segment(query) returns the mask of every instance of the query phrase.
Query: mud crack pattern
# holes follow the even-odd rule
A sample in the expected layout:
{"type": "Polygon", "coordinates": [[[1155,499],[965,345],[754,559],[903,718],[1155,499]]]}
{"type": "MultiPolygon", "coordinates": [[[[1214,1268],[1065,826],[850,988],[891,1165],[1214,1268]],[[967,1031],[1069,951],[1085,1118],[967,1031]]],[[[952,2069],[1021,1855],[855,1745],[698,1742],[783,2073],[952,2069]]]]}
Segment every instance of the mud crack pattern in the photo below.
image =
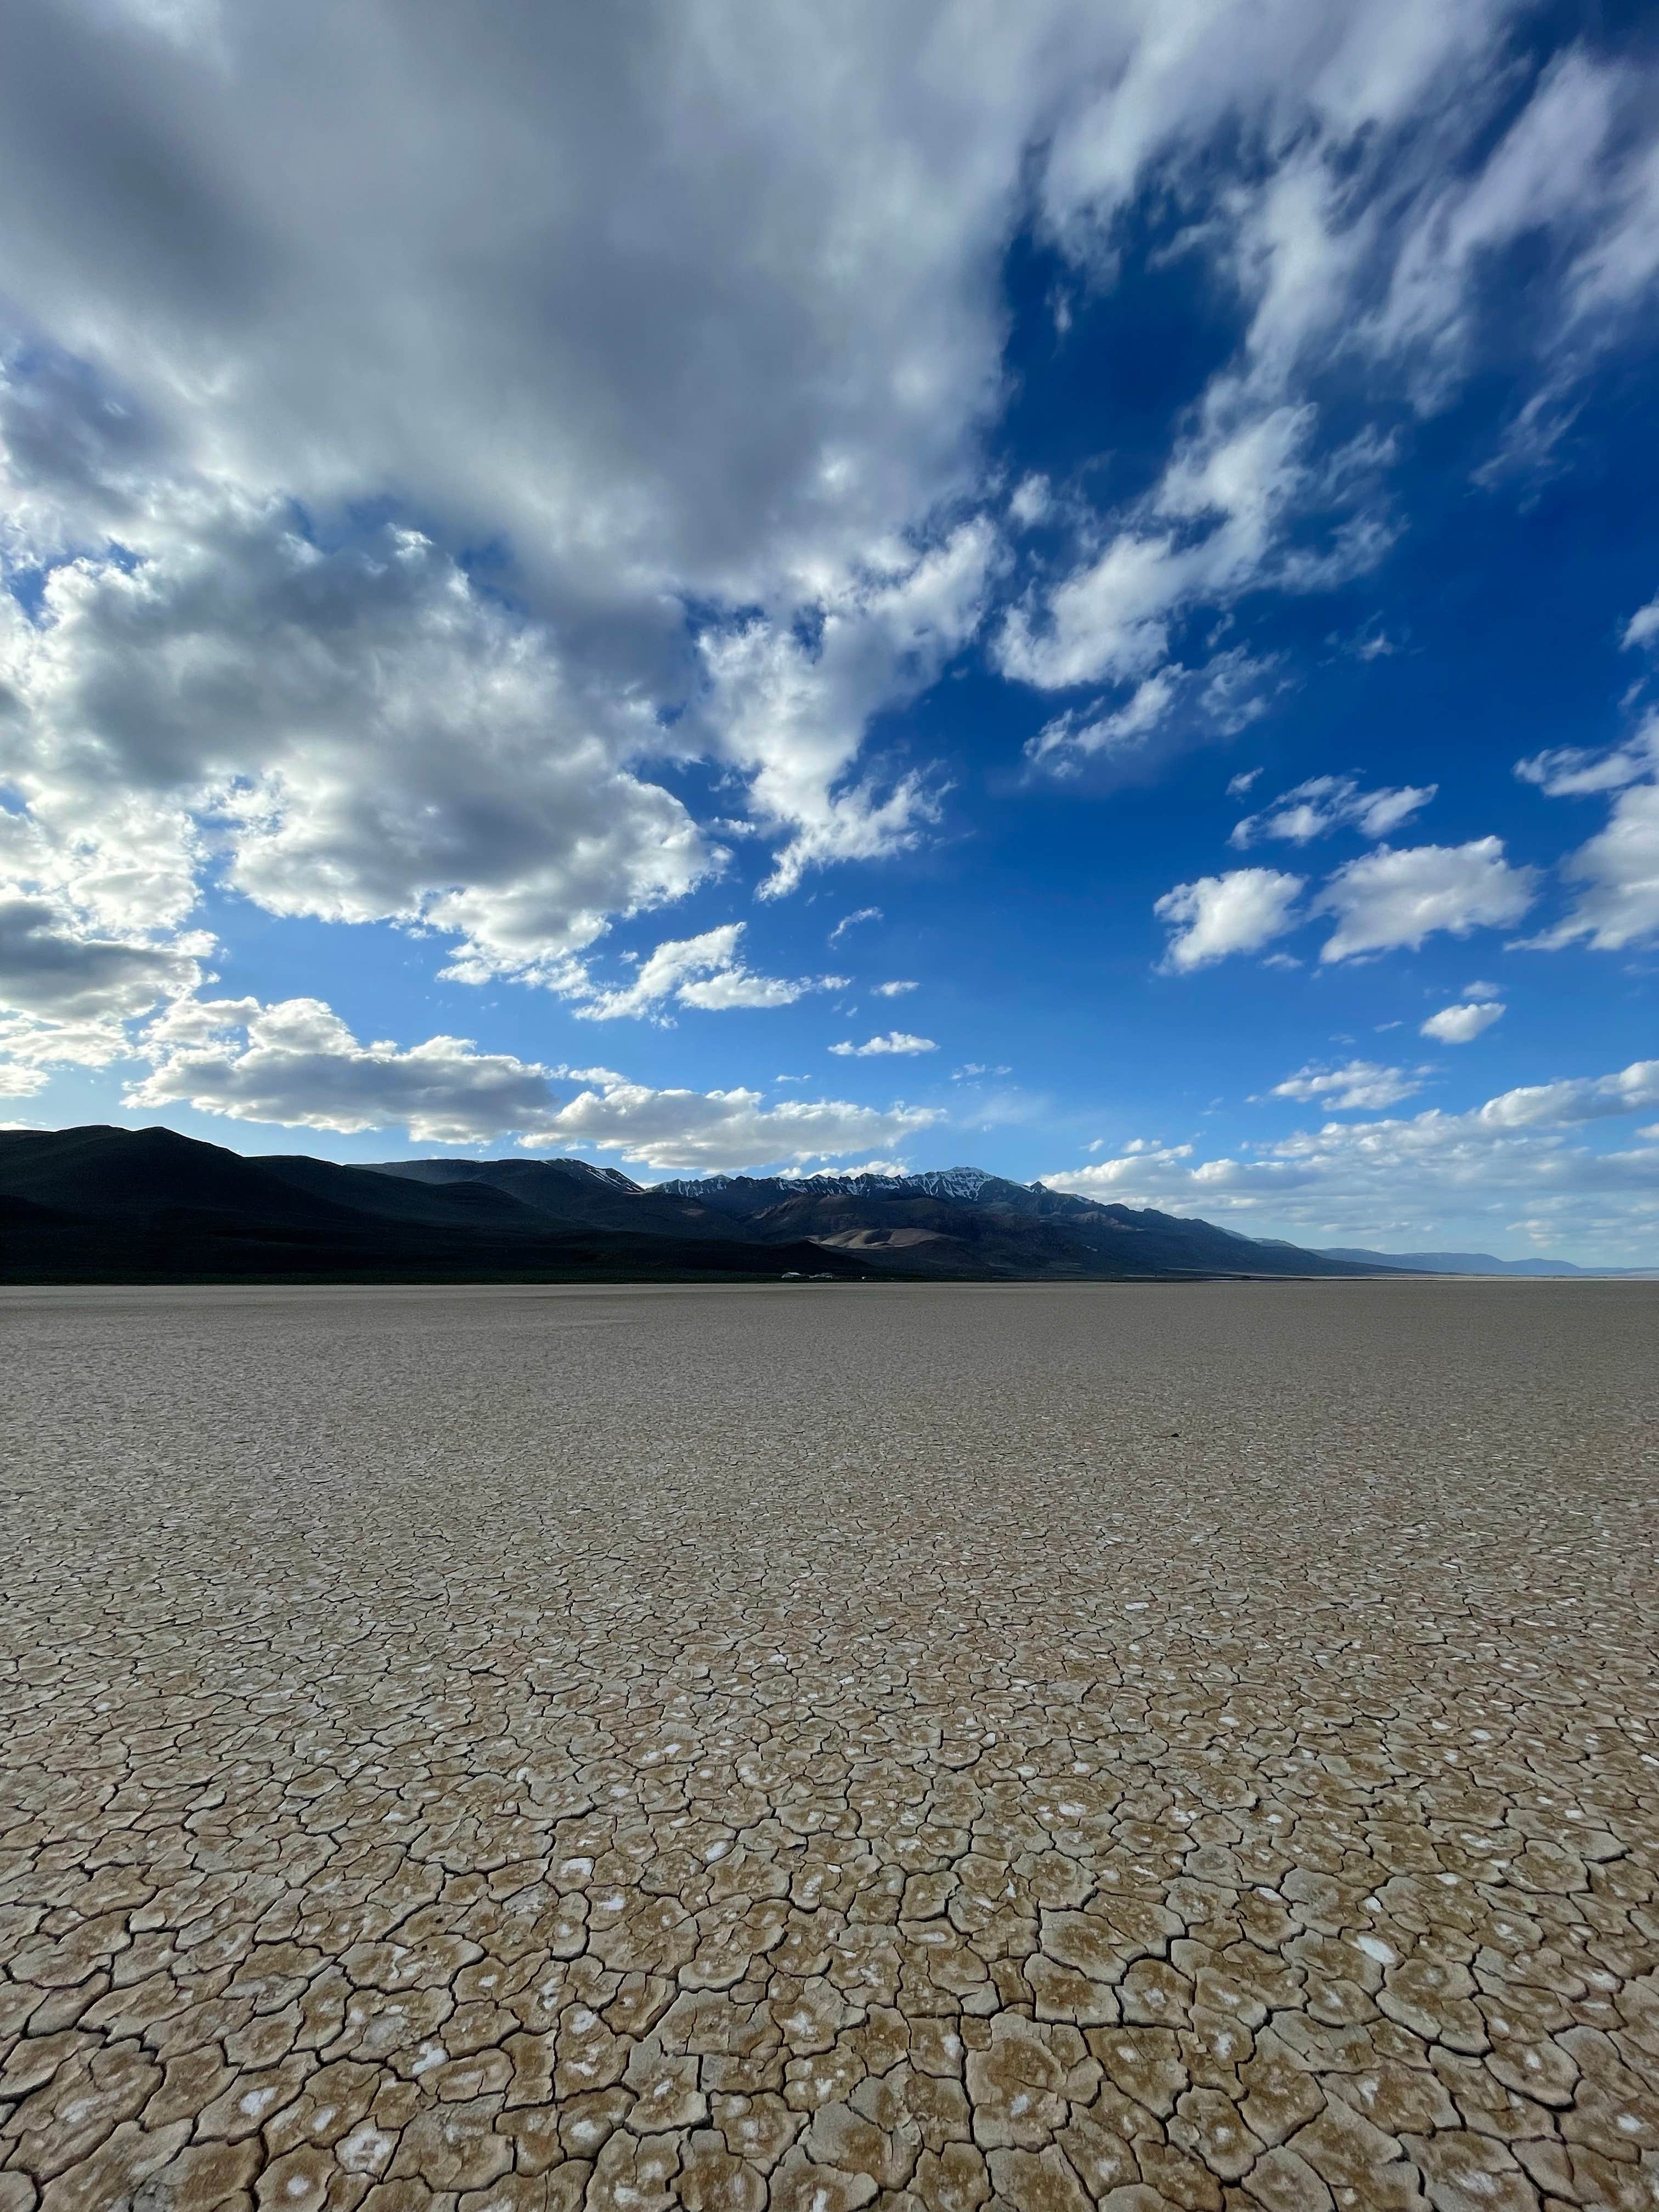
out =
{"type": "Polygon", "coordinates": [[[7,1510],[0,1711],[0,2212],[1084,2212],[1659,2205],[1659,1728],[1653,1556],[1659,1291],[1631,1285],[1255,1285],[27,1293],[0,1300],[0,1444],[7,1510]]]}

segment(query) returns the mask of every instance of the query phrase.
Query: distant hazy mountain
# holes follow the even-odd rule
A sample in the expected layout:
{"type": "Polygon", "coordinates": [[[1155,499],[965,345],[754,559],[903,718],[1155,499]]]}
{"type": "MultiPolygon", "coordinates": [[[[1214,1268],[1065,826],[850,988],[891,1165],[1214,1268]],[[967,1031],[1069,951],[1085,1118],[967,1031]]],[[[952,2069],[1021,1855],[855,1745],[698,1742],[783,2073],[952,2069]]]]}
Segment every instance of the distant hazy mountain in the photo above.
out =
{"type": "Polygon", "coordinates": [[[906,1176],[712,1177],[643,1188],[617,1171],[576,1161],[423,1159],[347,1167],[297,1154],[251,1158],[164,1130],[91,1127],[58,1132],[0,1132],[0,1278],[15,1280],[264,1279],[583,1279],[799,1275],[1023,1279],[1365,1275],[1397,1270],[1401,1262],[1328,1255],[1240,1236],[1205,1222],[1092,1201],[962,1167],[906,1176]]]}
{"type": "Polygon", "coordinates": [[[1646,1274],[1656,1271],[1639,1269],[1587,1269],[1565,1261],[1540,1257],[1506,1261],[1489,1254],[1462,1252],[1418,1252],[1392,1255],[1361,1249],[1323,1248],[1322,1256],[1397,1270],[1454,1275],[1474,1274],[1533,1277],[1559,1277],[1646,1274]]]}

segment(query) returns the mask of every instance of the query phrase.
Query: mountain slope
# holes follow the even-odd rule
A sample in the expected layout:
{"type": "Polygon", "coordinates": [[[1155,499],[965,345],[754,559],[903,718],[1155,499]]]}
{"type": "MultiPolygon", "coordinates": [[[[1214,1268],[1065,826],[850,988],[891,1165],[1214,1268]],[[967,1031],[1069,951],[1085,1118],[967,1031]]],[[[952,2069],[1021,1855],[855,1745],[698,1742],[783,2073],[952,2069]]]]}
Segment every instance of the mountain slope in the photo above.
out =
{"type": "Polygon", "coordinates": [[[1377,1273],[1377,1267],[1245,1238],[1204,1222],[1098,1203],[960,1167],[910,1176],[715,1177],[647,1187],[577,1160],[410,1161],[351,1167],[295,1154],[252,1158],[167,1131],[95,1127],[58,1132],[0,1132],[0,1279],[584,1279],[800,1275],[994,1279],[1377,1273]]]}
{"type": "Polygon", "coordinates": [[[743,1237],[599,1228],[551,1219],[485,1182],[453,1190],[297,1156],[255,1160],[164,1131],[94,1127],[57,1133],[0,1132],[0,1279],[15,1281],[632,1279],[715,1278],[789,1272],[849,1275],[865,1272],[854,1263],[804,1242],[763,1253],[743,1237]]]}
{"type": "Polygon", "coordinates": [[[1023,1186],[969,1167],[906,1176],[716,1177],[667,1183],[659,1188],[722,1212],[758,1238],[811,1237],[831,1248],[858,1251],[874,1261],[887,1251],[909,1272],[981,1273],[1002,1275],[1081,1274],[1137,1277],[1203,1273],[1359,1276],[1390,1270],[1388,1263],[1358,1262],[1313,1254],[1287,1244],[1249,1239],[1200,1220],[1093,1201],[1034,1184],[1023,1186]]]}

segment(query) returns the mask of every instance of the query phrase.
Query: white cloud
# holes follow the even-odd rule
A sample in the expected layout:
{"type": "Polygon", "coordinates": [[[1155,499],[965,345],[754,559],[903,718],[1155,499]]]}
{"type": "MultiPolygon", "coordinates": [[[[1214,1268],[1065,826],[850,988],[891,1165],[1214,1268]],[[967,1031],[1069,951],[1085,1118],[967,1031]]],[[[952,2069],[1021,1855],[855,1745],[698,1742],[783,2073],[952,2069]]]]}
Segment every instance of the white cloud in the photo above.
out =
{"type": "Polygon", "coordinates": [[[1195,609],[1228,606],[1246,590],[1324,588],[1366,566],[1383,550],[1388,535],[1376,529],[1341,533],[1322,560],[1279,549],[1280,524],[1316,474],[1305,450],[1315,423],[1311,409],[1289,404],[1254,414],[1224,379],[1211,387],[1194,434],[1177,448],[1158,486],[1133,509],[1102,550],[1051,587],[1034,589],[1006,618],[995,640],[994,658],[1006,676],[1046,690],[1105,684],[1128,694],[1116,707],[1070,711],[1046,726],[1026,749],[1034,763],[1063,774],[1090,756],[1144,752],[1180,709],[1193,729],[1226,734],[1242,728],[1265,709],[1261,693],[1273,665],[1235,647],[1189,662],[1176,653],[1176,629],[1195,609]]]}
{"type": "Polygon", "coordinates": [[[1417,949],[1431,933],[1443,931],[1461,937],[1478,927],[1509,926],[1520,919],[1535,896],[1536,870],[1507,862],[1501,840],[1491,836],[1456,847],[1428,846],[1395,850],[1385,846],[1341,867],[1328,880],[1312,910],[1336,915],[1338,926],[1322,949],[1321,961],[1330,963],[1398,948],[1417,949]]]}
{"type": "Polygon", "coordinates": [[[1427,1018],[1420,1026],[1420,1034],[1447,1044],[1470,1043],[1506,1012],[1504,1003],[1490,997],[1481,1000],[1449,1005],[1427,1018]]]}
{"type": "Polygon", "coordinates": [[[912,1172],[906,1163],[878,1159],[817,1168],[805,1166],[787,1168],[781,1171],[782,1179],[793,1179],[811,1176],[822,1175],[847,1179],[866,1176],[902,1178],[912,1172]]]}
{"type": "Polygon", "coordinates": [[[1042,1178],[1052,1187],[1108,1201],[1148,1205],[1221,1220],[1251,1234],[1286,1234],[1307,1243],[1362,1243],[1392,1249],[1466,1245],[1473,1239],[1512,1242],[1517,1212],[1525,1216],[1524,1235],[1547,1248],[1576,1247],[1581,1255],[1650,1264],[1659,1254],[1659,1150],[1599,1150],[1572,1139],[1572,1132],[1659,1103],[1659,1061],[1643,1061],[1607,1077],[1569,1080],[1510,1091],[1464,1114],[1431,1109],[1411,1118],[1337,1122],[1245,1149],[1242,1157],[1198,1158],[1191,1146],[1137,1146],[1115,1158],[1042,1178]]]}
{"type": "Polygon", "coordinates": [[[1239,772],[1231,778],[1226,787],[1228,797],[1237,799],[1246,795],[1264,772],[1261,766],[1244,771],[1239,772]]]}
{"type": "Polygon", "coordinates": [[[960,525],[945,542],[927,550],[896,544],[855,574],[820,594],[811,638],[793,622],[756,618],[704,633],[700,645],[709,689],[701,710],[711,745],[748,775],[750,808],[763,825],[787,837],[763,894],[778,896],[794,889],[807,869],[836,860],[878,859],[914,846],[925,825],[937,817],[937,798],[922,775],[911,769],[889,780],[848,781],[872,715],[906,702],[927,687],[979,624],[995,546],[989,524],[979,520],[960,525]]]}
{"type": "Polygon", "coordinates": [[[362,1043],[327,1006],[313,999],[266,1005],[242,1000],[180,1002],[149,1026],[146,1048],[155,1064],[125,1096],[129,1108],[152,1110],[180,1104],[232,1119],[351,1133],[403,1124],[415,1142],[471,1143],[512,1134],[535,1149],[596,1146],[655,1169],[730,1169],[829,1157],[904,1142],[939,1118],[932,1110],[896,1106],[884,1110],[835,1101],[791,1101],[769,1109],[756,1091],[652,1091],[607,1069],[563,1070],[477,1050],[469,1040],[439,1036],[405,1050],[390,1042],[362,1043]],[[562,1100],[551,1086],[562,1075],[586,1086],[562,1100]]]}
{"type": "Polygon", "coordinates": [[[599,1021],[631,1016],[665,1019],[662,1009],[670,1002],[705,1011],[772,1008],[793,1004],[809,991],[841,988],[846,979],[836,975],[789,980],[763,975],[748,969],[739,957],[744,923],[723,925],[688,939],[664,941],[642,962],[630,985],[596,990],[584,973],[574,973],[563,986],[565,994],[585,1001],[575,1008],[580,1018],[599,1021]]]}
{"type": "Polygon", "coordinates": [[[680,896],[718,862],[678,799],[629,771],[629,755],[656,742],[654,723],[633,703],[579,699],[547,636],[494,605],[427,537],[385,526],[353,548],[325,552],[301,532],[283,501],[257,501],[203,487],[149,519],[142,557],[112,553],[53,568],[36,623],[6,599],[0,611],[0,675],[17,705],[7,766],[43,837],[73,836],[86,817],[105,868],[133,836],[118,808],[131,786],[167,807],[175,912],[188,906],[201,848],[194,821],[212,815],[226,822],[229,882],[271,913],[349,922],[387,919],[422,924],[461,940],[454,972],[471,981],[506,971],[545,980],[562,957],[593,941],[611,913],[636,911],[680,896]]]}
{"type": "Polygon", "coordinates": [[[1659,1103],[1659,1059],[1632,1063],[1621,1071],[1601,1078],[1567,1079],[1511,1090],[1485,1103],[1474,1117],[1483,1126],[1502,1129],[1568,1127],[1626,1114],[1659,1103]]]}
{"type": "Polygon", "coordinates": [[[915,981],[900,979],[878,983],[872,987],[874,994],[890,998],[908,994],[920,987],[915,981]]]}
{"type": "MultiPolygon", "coordinates": [[[[759,20],[713,0],[595,20],[506,0],[483,41],[442,9],[261,8],[250,0],[43,1],[8,18],[0,88],[0,290],[9,319],[0,423],[9,485],[0,556],[46,586],[38,620],[3,595],[0,672],[18,708],[0,733],[0,776],[107,897],[82,918],[104,941],[179,929],[214,871],[271,914],[432,931],[456,950],[448,974],[566,986],[611,920],[670,905],[726,862],[715,825],[696,820],[668,771],[702,759],[778,849],[774,893],[823,864],[889,857],[927,836],[948,769],[870,751],[875,720],[915,699],[992,618],[1003,666],[1038,689],[1104,688],[1052,720],[1034,756],[1055,772],[1245,724],[1280,677],[1214,625],[1255,591],[1313,592],[1363,571],[1391,540],[1389,436],[1373,428],[1334,452],[1316,379],[1434,405],[1479,359],[1493,257],[1537,240],[1532,371],[1505,363],[1527,409],[1561,397],[1594,347],[1625,327],[1659,262],[1659,174],[1648,58],[1577,48],[1529,81],[1504,4],[1255,8],[1244,0],[1052,0],[969,19],[927,5],[775,6],[759,20]],[[1181,423],[1146,495],[1096,514],[1068,487],[999,480],[984,436],[1005,402],[1003,256],[1029,213],[1085,283],[1106,279],[1125,210],[1153,197],[1183,212],[1179,252],[1236,295],[1245,336],[1181,423]],[[1015,552],[992,514],[1045,529],[1015,552]],[[994,621],[1018,557],[1012,616],[994,621]]],[[[707,1004],[755,1003],[781,982],[690,976],[707,1004]]],[[[1583,928],[1613,943],[1644,892],[1594,908],[1583,928]]]]}
{"type": "Polygon", "coordinates": [[[1234,954],[1256,951],[1297,926],[1296,905],[1305,883],[1302,878],[1265,868],[1249,868],[1178,885],[1155,902],[1154,912],[1172,931],[1163,965],[1176,972],[1187,972],[1234,954]]]}
{"type": "Polygon", "coordinates": [[[830,1053],[840,1056],[866,1057],[892,1055],[908,1056],[927,1053],[938,1049],[934,1041],[895,1030],[884,1035],[874,1036],[860,1046],[845,1040],[829,1047],[830,1053]]]}
{"type": "MultiPolygon", "coordinates": [[[[162,1004],[198,988],[216,941],[204,931],[179,931],[167,860],[147,866],[141,848],[124,862],[114,848],[70,833],[51,836],[26,813],[0,808],[0,1048],[9,1057],[15,1087],[27,1081],[21,1070],[74,1066],[104,1066],[131,1054],[129,1024],[162,1004]],[[173,930],[159,937],[148,924],[156,920],[173,930]]],[[[123,809],[128,828],[143,822],[143,809],[123,809]]],[[[41,1084],[31,1074],[25,1087],[32,1092],[41,1084]]]]}
{"type": "Polygon", "coordinates": [[[125,1104],[148,1110],[179,1103],[232,1119],[353,1133],[402,1123],[416,1142],[464,1143],[552,1125],[556,1109],[547,1068],[509,1055],[479,1054],[469,1040],[441,1035],[404,1051],[389,1042],[362,1045],[338,1016],[316,999],[295,999],[267,1006],[246,1000],[182,1002],[152,1024],[144,1043],[155,1063],[149,1075],[128,1087],[125,1104]]]}
{"type": "Polygon", "coordinates": [[[1191,735],[1232,736],[1268,711],[1265,691],[1277,663],[1235,648],[1212,654],[1194,670],[1170,662],[1137,684],[1125,704],[1111,711],[1071,709],[1049,721],[1025,744],[1025,756],[1036,768],[1059,777],[1073,775],[1089,763],[1133,770],[1158,763],[1172,735],[1182,729],[1191,735]]]}
{"type": "Polygon", "coordinates": [[[1635,612],[1630,618],[1622,634],[1621,645],[1626,649],[1645,647],[1659,641],[1659,595],[1635,612]]]}
{"type": "Polygon", "coordinates": [[[1438,786],[1384,787],[1366,792],[1350,776],[1325,775],[1310,779],[1280,795],[1268,807],[1240,821],[1231,833],[1230,842],[1240,850],[1265,840],[1280,840],[1303,844],[1342,828],[1352,828],[1369,839],[1386,836],[1434,798],[1438,786]]]}
{"type": "Polygon", "coordinates": [[[1565,747],[1547,749],[1518,762],[1514,771],[1522,781],[1535,785],[1551,798],[1595,795],[1617,791],[1659,773],[1659,717],[1650,717],[1626,744],[1603,749],[1565,747]]]}
{"type": "Polygon", "coordinates": [[[611,1077],[602,1088],[585,1091],[565,1103],[550,1126],[520,1140],[536,1150],[583,1145],[618,1152],[628,1163],[665,1172],[732,1172],[789,1163],[820,1162],[874,1146],[894,1147],[911,1139],[940,1118],[933,1110],[897,1105],[883,1110],[836,1101],[789,1101],[767,1108],[760,1094],[743,1088],[704,1093],[682,1090],[653,1090],[611,1077]]]}
{"type": "Polygon", "coordinates": [[[1383,485],[1397,441],[1373,429],[1333,454],[1308,393],[1316,374],[1340,368],[1427,408],[1443,403],[1480,357],[1486,279],[1495,258],[1524,240],[1548,241],[1562,311],[1534,321],[1539,381],[1520,404],[1508,442],[1516,455],[1569,413],[1571,387],[1659,269],[1659,161],[1647,67],[1574,49],[1535,78],[1502,131],[1498,106],[1518,89],[1502,8],[1326,12],[1289,6],[1266,18],[1222,6],[1159,9],[1156,36],[1135,40],[1121,68],[1102,72],[1080,105],[1060,113],[1040,180],[1041,208],[1055,242],[1099,282],[1112,267],[1119,222],[1137,197],[1160,187],[1192,212],[1183,246],[1232,281],[1249,319],[1245,341],[1193,410],[1156,487],[1097,526],[1060,574],[1041,580],[999,634],[1001,664],[1010,675],[1043,688],[1106,684],[1118,695],[1049,726],[1039,756],[1063,766],[1074,732],[1111,748],[1142,741],[1172,713],[1192,650],[1182,628],[1257,589],[1320,590],[1367,568],[1395,534],[1383,485]],[[1240,125],[1264,158],[1247,180],[1220,154],[1240,125]]]}
{"type": "Polygon", "coordinates": [[[1659,935],[1659,784],[1647,783],[1623,792],[1615,804],[1608,825],[1563,863],[1563,873],[1583,885],[1571,917],[1539,941],[1550,948],[1582,937],[1595,950],[1616,951],[1659,935]]]}
{"type": "Polygon", "coordinates": [[[91,934],[60,902],[0,888],[0,1004],[18,1011],[72,1022],[140,1016],[159,1002],[195,988],[202,972],[192,953],[208,951],[211,941],[193,940],[190,950],[91,934]]]}
{"type": "Polygon", "coordinates": [[[1583,939],[1595,950],[1618,951],[1659,934],[1659,715],[1650,715],[1628,743],[1600,752],[1563,747],[1517,763],[1516,774],[1556,798],[1617,792],[1606,827],[1564,860],[1559,872],[1569,882],[1583,885],[1565,920],[1531,941],[1540,949],[1555,949],[1583,939]]]}
{"type": "Polygon", "coordinates": [[[883,911],[879,907],[867,906],[850,913],[839,921],[829,933],[828,941],[832,947],[838,943],[847,932],[867,921],[883,920],[883,911]]]}
{"type": "Polygon", "coordinates": [[[1323,1069],[1310,1066],[1273,1087],[1269,1096],[1301,1102],[1319,1103],[1334,1110],[1379,1110],[1414,1095],[1422,1086],[1419,1076],[1403,1069],[1355,1060],[1339,1068],[1323,1069]]]}

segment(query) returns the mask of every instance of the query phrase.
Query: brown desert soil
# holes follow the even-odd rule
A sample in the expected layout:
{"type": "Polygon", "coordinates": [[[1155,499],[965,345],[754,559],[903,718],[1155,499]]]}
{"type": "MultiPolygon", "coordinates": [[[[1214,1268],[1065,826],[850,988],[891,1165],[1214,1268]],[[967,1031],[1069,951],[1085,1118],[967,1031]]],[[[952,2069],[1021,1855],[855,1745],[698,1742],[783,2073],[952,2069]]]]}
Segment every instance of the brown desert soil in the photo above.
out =
{"type": "Polygon", "coordinates": [[[1246,2212],[1659,2205],[1659,1285],[1435,1282],[1039,1286],[26,1291],[0,1298],[0,2212],[344,2211],[973,2210],[1246,2212]]]}

